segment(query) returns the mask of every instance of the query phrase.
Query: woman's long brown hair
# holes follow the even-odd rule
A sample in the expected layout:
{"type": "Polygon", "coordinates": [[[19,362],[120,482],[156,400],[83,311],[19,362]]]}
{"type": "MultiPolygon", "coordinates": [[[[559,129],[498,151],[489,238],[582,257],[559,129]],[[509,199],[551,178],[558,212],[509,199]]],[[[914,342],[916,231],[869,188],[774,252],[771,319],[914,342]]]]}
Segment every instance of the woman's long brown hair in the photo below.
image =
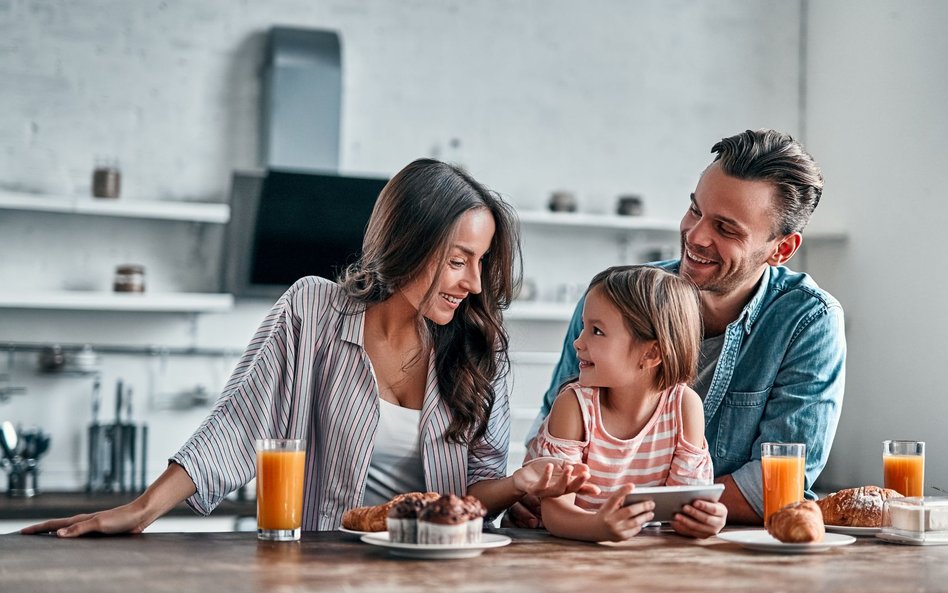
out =
{"type": "MultiPolygon", "coordinates": [[[[419,327],[425,349],[433,348],[440,395],[453,412],[445,437],[452,442],[471,444],[484,435],[495,400],[494,384],[509,372],[508,338],[503,327],[502,310],[507,308],[520,281],[520,256],[519,225],[511,207],[498,195],[481,185],[462,169],[433,159],[418,159],[399,171],[381,191],[368,224],[359,261],[349,267],[339,281],[354,300],[367,304],[380,303],[414,278],[424,274],[431,261],[444,261],[461,216],[473,209],[487,209],[492,215],[496,228],[491,244],[482,261],[481,293],[468,295],[460,304],[451,322],[441,327],[419,314],[419,327]]],[[[439,265],[424,302],[435,296],[443,265],[439,265]]]]}

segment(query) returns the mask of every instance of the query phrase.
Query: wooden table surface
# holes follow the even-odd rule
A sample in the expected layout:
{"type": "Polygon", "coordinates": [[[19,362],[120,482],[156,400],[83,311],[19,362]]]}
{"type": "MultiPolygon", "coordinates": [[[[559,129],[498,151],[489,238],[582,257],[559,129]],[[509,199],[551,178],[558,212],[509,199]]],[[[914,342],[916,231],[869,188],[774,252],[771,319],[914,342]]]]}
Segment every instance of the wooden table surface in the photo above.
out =
{"type": "Polygon", "coordinates": [[[497,530],[515,539],[510,546],[488,550],[480,557],[455,560],[420,560],[392,557],[386,549],[361,543],[357,537],[337,532],[306,532],[299,543],[257,542],[254,533],[152,534],[63,540],[50,536],[0,535],[0,591],[12,593],[87,592],[211,592],[278,591],[282,593],[309,591],[541,591],[546,593],[669,592],[689,591],[720,592],[744,591],[825,593],[840,592],[911,592],[948,590],[948,546],[900,546],[862,537],[854,544],[802,556],[750,551],[715,538],[697,541],[670,534],[642,534],[622,545],[600,545],[559,539],[537,530],[497,530]]]}

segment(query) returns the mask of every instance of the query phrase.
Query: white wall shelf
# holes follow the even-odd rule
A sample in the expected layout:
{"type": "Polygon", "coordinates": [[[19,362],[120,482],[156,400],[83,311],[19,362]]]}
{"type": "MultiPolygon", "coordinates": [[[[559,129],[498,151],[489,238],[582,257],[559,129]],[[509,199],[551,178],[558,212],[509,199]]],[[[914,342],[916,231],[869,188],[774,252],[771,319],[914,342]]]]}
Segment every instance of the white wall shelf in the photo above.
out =
{"type": "Polygon", "coordinates": [[[228,222],[230,217],[230,206],[226,204],[181,201],[96,198],[77,196],[57,196],[5,191],[0,191],[0,209],[61,213],[115,217],[149,219],[157,219],[222,224],[228,222]]]}
{"type": "Polygon", "coordinates": [[[508,320],[527,321],[569,321],[573,313],[575,307],[575,303],[569,303],[534,301],[514,301],[505,313],[504,317],[508,320]]]}
{"type": "Polygon", "coordinates": [[[518,217],[523,225],[563,227],[573,227],[593,229],[644,231],[679,232],[679,221],[675,220],[635,216],[626,216],[603,214],[568,212],[557,212],[538,210],[518,211],[518,217]]]}
{"type": "Polygon", "coordinates": [[[17,309],[42,309],[98,311],[157,312],[224,312],[232,309],[234,300],[231,294],[203,293],[115,293],[84,291],[24,291],[22,292],[0,292],[0,308],[17,309]]]}

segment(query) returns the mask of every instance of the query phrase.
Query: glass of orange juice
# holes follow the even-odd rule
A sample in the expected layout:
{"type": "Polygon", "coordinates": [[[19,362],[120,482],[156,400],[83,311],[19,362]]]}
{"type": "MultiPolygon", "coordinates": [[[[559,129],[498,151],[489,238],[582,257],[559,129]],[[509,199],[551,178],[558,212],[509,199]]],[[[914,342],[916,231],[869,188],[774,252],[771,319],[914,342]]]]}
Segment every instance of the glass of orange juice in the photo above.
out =
{"type": "Polygon", "coordinates": [[[305,472],[305,449],[306,441],[302,439],[257,439],[256,447],[257,476],[256,480],[257,502],[257,537],[262,540],[277,541],[296,541],[300,539],[302,520],[303,484],[305,472]]]}
{"type": "Polygon", "coordinates": [[[761,444],[761,461],[763,484],[764,512],[764,519],[765,523],[771,514],[786,505],[795,502],[802,501],[804,497],[805,455],[805,443],[773,443],[769,442],[761,444]]]}
{"type": "Polygon", "coordinates": [[[925,443],[921,441],[891,440],[884,440],[883,445],[883,455],[884,487],[894,490],[907,497],[923,496],[924,474],[924,457],[925,443]]]}

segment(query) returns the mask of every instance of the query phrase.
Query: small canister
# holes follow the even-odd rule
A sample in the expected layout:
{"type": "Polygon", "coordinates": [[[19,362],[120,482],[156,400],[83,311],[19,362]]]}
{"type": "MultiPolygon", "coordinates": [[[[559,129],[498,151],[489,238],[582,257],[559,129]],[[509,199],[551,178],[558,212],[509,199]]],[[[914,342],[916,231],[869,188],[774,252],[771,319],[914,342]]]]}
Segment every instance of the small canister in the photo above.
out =
{"type": "Polygon", "coordinates": [[[124,292],[141,293],[145,291],[145,270],[144,266],[137,264],[124,264],[116,267],[113,288],[114,292],[124,292]]]}
{"type": "Polygon", "coordinates": [[[549,209],[554,212],[575,212],[577,209],[577,200],[576,196],[573,192],[560,190],[552,192],[548,205],[549,209]]]}
{"type": "Polygon", "coordinates": [[[629,194],[625,195],[620,195],[617,200],[617,214],[625,216],[641,216],[644,211],[644,204],[641,196],[633,194],[629,194]]]}
{"type": "Polygon", "coordinates": [[[99,157],[97,158],[92,181],[92,195],[99,198],[118,198],[121,190],[121,174],[117,160],[99,157]]]}

